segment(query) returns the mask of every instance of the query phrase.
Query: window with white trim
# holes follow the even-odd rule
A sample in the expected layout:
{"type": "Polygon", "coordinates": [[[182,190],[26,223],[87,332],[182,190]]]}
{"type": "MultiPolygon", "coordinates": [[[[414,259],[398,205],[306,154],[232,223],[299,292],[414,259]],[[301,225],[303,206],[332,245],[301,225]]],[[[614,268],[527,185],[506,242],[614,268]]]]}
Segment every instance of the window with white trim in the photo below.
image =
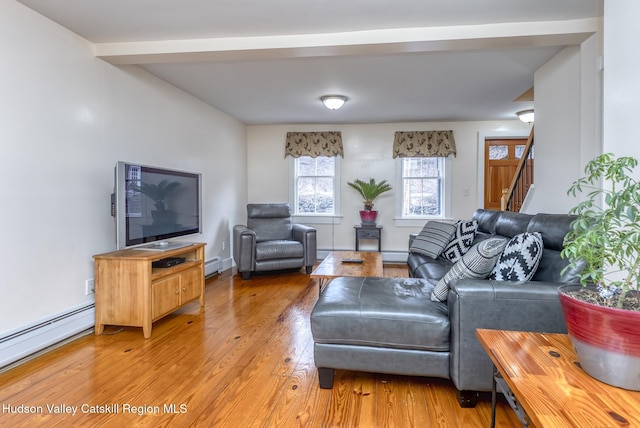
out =
{"type": "Polygon", "coordinates": [[[314,157],[306,156],[292,158],[293,166],[293,179],[292,192],[294,215],[321,216],[332,216],[338,212],[338,206],[339,196],[338,192],[339,174],[339,158],[323,156],[314,157]]]}
{"type": "Polygon", "coordinates": [[[398,159],[397,187],[400,191],[398,193],[398,217],[402,219],[433,217],[445,217],[448,211],[447,190],[448,184],[446,163],[448,158],[440,157],[404,157],[398,159]]]}

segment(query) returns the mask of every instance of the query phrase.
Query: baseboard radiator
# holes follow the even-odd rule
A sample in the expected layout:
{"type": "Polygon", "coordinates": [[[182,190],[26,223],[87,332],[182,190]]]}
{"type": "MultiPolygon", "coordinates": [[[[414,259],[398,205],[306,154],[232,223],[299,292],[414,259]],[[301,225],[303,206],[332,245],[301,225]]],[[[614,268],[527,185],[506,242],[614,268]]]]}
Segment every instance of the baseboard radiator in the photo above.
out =
{"type": "Polygon", "coordinates": [[[222,272],[222,258],[217,256],[212,259],[205,262],[204,267],[204,273],[205,277],[207,277],[214,274],[218,274],[222,272]]]}
{"type": "Polygon", "coordinates": [[[0,369],[54,345],[91,328],[95,325],[95,305],[92,303],[77,307],[71,310],[37,322],[15,331],[9,333],[0,337],[0,369]]]}

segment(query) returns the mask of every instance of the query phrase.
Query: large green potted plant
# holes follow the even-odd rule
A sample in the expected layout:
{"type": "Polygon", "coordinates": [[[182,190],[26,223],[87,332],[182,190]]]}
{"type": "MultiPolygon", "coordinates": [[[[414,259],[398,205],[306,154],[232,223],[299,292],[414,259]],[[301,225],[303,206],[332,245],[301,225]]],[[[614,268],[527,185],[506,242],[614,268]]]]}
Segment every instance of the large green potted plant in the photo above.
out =
{"type": "Polygon", "coordinates": [[[361,221],[363,226],[371,226],[376,224],[376,221],[378,212],[373,209],[373,201],[382,194],[392,189],[391,185],[385,180],[377,182],[372,178],[367,181],[357,179],[352,182],[348,182],[347,184],[358,192],[364,198],[364,209],[360,211],[361,221]]]}
{"type": "Polygon", "coordinates": [[[572,267],[587,263],[580,275],[581,285],[560,287],[559,294],[569,333],[582,368],[593,377],[608,384],[632,390],[640,390],[640,301],[638,290],[640,275],[640,182],[633,178],[633,171],[639,162],[633,157],[617,157],[607,152],[589,162],[585,168],[585,176],[574,182],[568,192],[569,196],[584,193],[584,200],[571,210],[577,217],[565,239],[562,257],[569,259],[572,267]]]}

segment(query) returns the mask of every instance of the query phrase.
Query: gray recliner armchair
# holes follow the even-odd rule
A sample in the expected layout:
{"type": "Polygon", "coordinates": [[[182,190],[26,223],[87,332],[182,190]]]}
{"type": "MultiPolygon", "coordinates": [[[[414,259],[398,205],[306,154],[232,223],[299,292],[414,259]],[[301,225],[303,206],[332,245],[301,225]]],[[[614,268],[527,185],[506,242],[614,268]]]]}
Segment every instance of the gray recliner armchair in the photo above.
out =
{"type": "Polygon", "coordinates": [[[306,267],[306,273],[310,274],[317,259],[316,229],[308,226],[292,223],[290,204],[247,204],[247,225],[235,225],[233,229],[233,258],[243,279],[250,279],[252,272],[256,272],[299,268],[306,267]]]}

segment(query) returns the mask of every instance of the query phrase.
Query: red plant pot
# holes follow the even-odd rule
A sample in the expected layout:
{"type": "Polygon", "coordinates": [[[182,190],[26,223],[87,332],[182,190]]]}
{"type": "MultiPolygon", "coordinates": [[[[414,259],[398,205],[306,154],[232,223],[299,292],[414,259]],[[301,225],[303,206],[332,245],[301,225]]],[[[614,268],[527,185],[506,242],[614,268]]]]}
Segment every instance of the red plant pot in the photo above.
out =
{"type": "Polygon", "coordinates": [[[373,211],[375,210],[369,211],[362,210],[358,213],[360,213],[361,222],[363,226],[369,225],[370,226],[375,226],[377,217],[378,211],[373,211]]]}
{"type": "Polygon", "coordinates": [[[559,288],[559,296],[569,335],[579,360],[581,366],[588,374],[596,379],[608,384],[630,390],[640,391],[640,323],[640,312],[607,307],[589,303],[565,294],[566,291],[572,291],[580,289],[581,285],[566,285],[559,288]]]}

